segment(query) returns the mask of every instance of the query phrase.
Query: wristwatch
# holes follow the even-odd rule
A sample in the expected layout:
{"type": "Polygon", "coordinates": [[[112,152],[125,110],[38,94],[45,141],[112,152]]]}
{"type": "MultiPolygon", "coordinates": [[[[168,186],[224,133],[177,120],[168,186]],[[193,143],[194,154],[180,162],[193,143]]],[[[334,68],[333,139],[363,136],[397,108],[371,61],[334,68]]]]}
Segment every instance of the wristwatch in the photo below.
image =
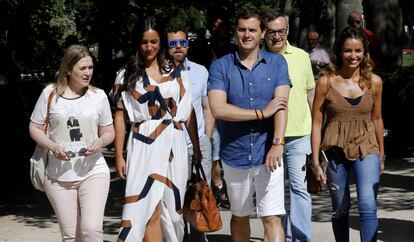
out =
{"type": "Polygon", "coordinates": [[[285,143],[284,139],[279,137],[275,137],[272,142],[272,145],[276,146],[281,145],[283,146],[285,143]]]}

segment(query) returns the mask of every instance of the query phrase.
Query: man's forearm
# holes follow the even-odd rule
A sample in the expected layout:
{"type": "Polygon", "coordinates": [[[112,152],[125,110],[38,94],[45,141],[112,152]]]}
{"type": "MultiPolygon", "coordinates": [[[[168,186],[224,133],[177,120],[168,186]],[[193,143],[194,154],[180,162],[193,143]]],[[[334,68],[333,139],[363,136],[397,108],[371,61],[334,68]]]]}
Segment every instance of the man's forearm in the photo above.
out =
{"type": "Polygon", "coordinates": [[[287,110],[281,110],[277,112],[276,112],[274,116],[274,138],[278,138],[282,139],[284,138],[287,124],[287,110]]]}

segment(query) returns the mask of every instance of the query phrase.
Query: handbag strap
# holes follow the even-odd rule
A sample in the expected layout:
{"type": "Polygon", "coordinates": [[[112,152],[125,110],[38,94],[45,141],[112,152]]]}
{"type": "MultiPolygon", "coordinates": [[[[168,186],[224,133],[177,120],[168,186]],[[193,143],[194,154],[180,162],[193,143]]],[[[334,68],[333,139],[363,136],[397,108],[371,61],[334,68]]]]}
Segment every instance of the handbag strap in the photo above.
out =
{"type": "Polygon", "coordinates": [[[47,112],[45,120],[44,131],[45,134],[47,134],[48,127],[49,123],[49,119],[51,103],[55,94],[55,90],[53,90],[49,95],[48,99],[47,108],[47,112]]]}
{"type": "Polygon", "coordinates": [[[207,179],[206,181],[206,176],[202,166],[200,162],[199,164],[192,164],[192,166],[195,166],[196,175],[197,179],[204,180],[208,185],[207,179]]]}

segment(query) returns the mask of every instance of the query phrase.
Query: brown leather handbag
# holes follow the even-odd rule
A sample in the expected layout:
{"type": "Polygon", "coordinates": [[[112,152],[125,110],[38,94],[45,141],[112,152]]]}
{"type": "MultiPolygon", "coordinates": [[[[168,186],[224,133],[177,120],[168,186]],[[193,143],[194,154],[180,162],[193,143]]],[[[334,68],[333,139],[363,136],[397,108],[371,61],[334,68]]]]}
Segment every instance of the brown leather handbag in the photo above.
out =
{"type": "MultiPolygon", "coordinates": [[[[315,173],[316,175],[315,167],[312,166],[312,154],[310,154],[306,156],[306,175],[305,179],[307,182],[307,189],[309,193],[318,193],[322,192],[322,183],[316,179],[315,173]]],[[[328,160],[324,151],[320,149],[319,161],[320,159],[319,163],[325,175],[326,175],[326,170],[328,162],[328,160]]]]}
{"type": "Polygon", "coordinates": [[[192,176],[187,187],[187,190],[185,194],[183,211],[184,219],[191,224],[193,228],[201,232],[213,232],[222,229],[222,221],[220,216],[220,212],[218,208],[214,194],[212,190],[208,185],[206,181],[205,175],[201,164],[197,164],[191,166],[195,168],[195,173],[192,173],[192,176]]]}

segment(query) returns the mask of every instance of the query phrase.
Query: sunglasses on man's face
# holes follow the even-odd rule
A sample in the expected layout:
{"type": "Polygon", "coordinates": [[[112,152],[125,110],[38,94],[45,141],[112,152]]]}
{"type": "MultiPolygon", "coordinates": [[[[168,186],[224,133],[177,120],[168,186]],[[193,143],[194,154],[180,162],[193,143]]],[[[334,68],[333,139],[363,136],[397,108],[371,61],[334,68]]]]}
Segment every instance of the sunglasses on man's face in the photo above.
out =
{"type": "Polygon", "coordinates": [[[178,46],[178,45],[183,48],[187,48],[189,43],[187,39],[175,39],[173,40],[168,40],[168,47],[170,48],[174,48],[178,46]]]}

